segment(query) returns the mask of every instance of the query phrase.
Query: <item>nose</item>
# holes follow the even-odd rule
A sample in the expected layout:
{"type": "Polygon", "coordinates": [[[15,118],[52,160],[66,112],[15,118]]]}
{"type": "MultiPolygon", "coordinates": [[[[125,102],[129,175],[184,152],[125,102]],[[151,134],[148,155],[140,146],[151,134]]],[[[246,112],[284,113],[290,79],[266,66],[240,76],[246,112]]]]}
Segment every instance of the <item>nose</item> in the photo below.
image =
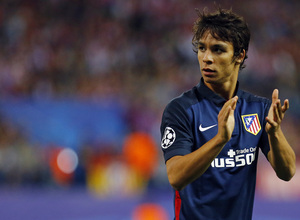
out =
{"type": "Polygon", "coordinates": [[[203,56],[202,61],[206,63],[212,63],[213,62],[213,58],[211,52],[212,51],[206,50],[203,54],[203,56]]]}

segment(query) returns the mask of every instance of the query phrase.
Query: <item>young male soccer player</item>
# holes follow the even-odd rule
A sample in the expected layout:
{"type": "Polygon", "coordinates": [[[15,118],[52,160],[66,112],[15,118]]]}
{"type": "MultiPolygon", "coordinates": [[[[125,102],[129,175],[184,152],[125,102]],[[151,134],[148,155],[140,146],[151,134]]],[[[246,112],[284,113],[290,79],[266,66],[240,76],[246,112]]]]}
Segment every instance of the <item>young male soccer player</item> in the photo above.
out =
{"type": "Polygon", "coordinates": [[[248,27],[243,18],[230,11],[220,9],[214,13],[198,13],[199,17],[194,25],[194,30],[193,44],[198,55],[198,59],[202,76],[200,83],[196,86],[170,102],[163,113],[161,128],[162,139],[161,144],[164,154],[169,181],[174,189],[174,199],[175,219],[186,220],[226,220],[250,220],[252,216],[256,177],[256,172],[259,149],[264,153],[279,178],[287,181],[291,179],[295,172],[295,154],[282,132],[280,125],[286,111],[289,107],[288,99],[281,105],[276,88],[273,92],[271,101],[264,98],[255,96],[239,89],[238,73],[244,66],[244,61],[247,57],[250,34],[248,27]]]}

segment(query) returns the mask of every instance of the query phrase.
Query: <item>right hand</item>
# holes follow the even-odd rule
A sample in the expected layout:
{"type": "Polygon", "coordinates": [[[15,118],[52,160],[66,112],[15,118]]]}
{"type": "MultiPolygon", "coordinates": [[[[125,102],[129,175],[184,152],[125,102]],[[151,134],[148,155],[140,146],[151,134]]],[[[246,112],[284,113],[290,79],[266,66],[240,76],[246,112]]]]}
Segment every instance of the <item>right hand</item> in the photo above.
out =
{"type": "Polygon", "coordinates": [[[226,102],[220,111],[218,115],[218,134],[221,139],[224,143],[227,143],[230,139],[232,135],[232,133],[234,129],[235,124],[234,113],[235,108],[236,110],[236,105],[238,98],[238,96],[235,96],[226,102]]]}

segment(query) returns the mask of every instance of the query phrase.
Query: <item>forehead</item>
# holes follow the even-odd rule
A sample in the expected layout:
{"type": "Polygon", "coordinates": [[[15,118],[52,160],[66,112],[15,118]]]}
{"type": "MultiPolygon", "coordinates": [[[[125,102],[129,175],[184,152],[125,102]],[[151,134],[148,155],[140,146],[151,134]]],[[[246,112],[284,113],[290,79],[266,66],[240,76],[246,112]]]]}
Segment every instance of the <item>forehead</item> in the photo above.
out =
{"type": "Polygon", "coordinates": [[[220,38],[218,38],[214,36],[209,32],[207,32],[209,31],[205,32],[199,40],[199,43],[202,44],[219,45],[227,47],[232,47],[233,49],[233,43],[226,41],[225,41],[220,38]]]}

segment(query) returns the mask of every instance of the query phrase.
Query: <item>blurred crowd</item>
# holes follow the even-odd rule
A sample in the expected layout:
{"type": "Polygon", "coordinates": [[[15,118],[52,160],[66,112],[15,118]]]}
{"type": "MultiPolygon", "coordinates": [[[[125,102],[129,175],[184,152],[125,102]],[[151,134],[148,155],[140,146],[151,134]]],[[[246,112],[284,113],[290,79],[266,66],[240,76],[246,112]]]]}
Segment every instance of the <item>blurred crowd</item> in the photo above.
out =
{"type": "MultiPolygon", "coordinates": [[[[156,144],[156,157],[161,158],[159,146],[160,135],[159,128],[162,111],[170,99],[197,84],[201,76],[196,56],[192,49],[192,26],[197,16],[195,8],[202,9],[207,7],[209,11],[215,10],[215,5],[209,0],[194,0],[188,1],[174,0],[17,0],[1,0],[0,5],[0,99],[27,97],[33,99],[49,99],[68,98],[97,100],[103,102],[111,101],[119,103],[124,109],[128,135],[138,132],[143,132],[153,139],[156,144]]],[[[298,125],[300,121],[300,55],[300,19],[299,14],[300,4],[299,0],[258,0],[246,1],[228,0],[219,2],[223,8],[231,8],[245,18],[249,25],[252,34],[246,67],[240,74],[240,85],[246,90],[270,98],[273,88],[279,88],[281,98],[289,98],[291,106],[284,125],[288,138],[298,155],[300,154],[300,130],[298,125]]],[[[49,148],[42,147],[35,143],[30,143],[21,128],[17,127],[6,118],[0,115],[0,185],[44,184],[66,182],[87,184],[92,161],[98,164],[112,164],[108,161],[120,161],[120,151],[108,147],[94,148],[83,146],[78,154],[79,164],[71,179],[65,178],[56,178],[51,167],[49,148]],[[115,160],[110,160],[108,155],[113,156],[115,160]]],[[[164,178],[164,162],[160,159],[151,177],[142,177],[147,179],[164,178]]],[[[123,167],[114,165],[111,169],[119,171],[118,178],[124,173],[123,167]]],[[[144,185],[134,174],[136,182],[132,185],[144,185]]],[[[106,187],[101,182],[100,192],[106,187]]],[[[100,177],[107,178],[103,172],[100,177]]]]}

